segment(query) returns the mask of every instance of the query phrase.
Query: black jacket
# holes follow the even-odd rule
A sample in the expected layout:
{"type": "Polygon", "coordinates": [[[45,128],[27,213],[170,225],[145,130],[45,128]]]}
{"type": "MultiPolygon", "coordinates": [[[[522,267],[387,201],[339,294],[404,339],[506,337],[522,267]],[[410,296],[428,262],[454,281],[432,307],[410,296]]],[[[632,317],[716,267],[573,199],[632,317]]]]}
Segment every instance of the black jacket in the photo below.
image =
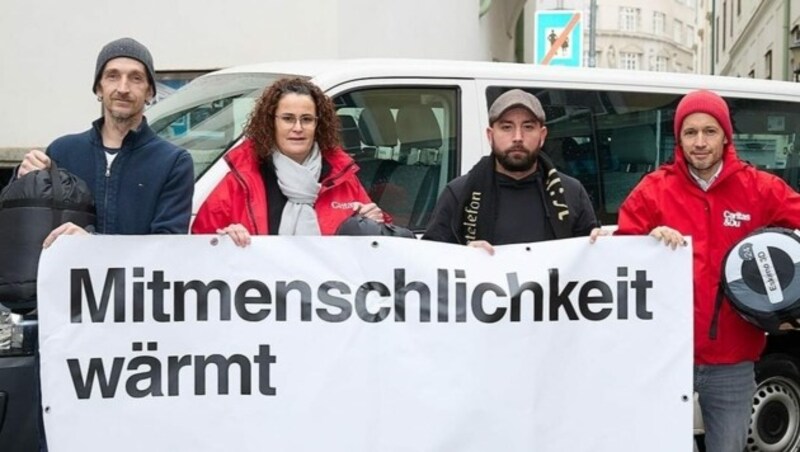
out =
{"type": "MultiPolygon", "coordinates": [[[[425,233],[421,239],[452,243],[460,243],[459,230],[463,221],[463,212],[462,208],[468,195],[467,181],[470,174],[465,174],[455,179],[448,184],[439,198],[425,233]]],[[[564,187],[566,200],[570,213],[570,225],[573,236],[588,236],[593,228],[599,227],[599,223],[587,192],[578,180],[559,172],[562,183],[564,187]]],[[[498,221],[516,221],[516,218],[502,218],[498,221]]]]}

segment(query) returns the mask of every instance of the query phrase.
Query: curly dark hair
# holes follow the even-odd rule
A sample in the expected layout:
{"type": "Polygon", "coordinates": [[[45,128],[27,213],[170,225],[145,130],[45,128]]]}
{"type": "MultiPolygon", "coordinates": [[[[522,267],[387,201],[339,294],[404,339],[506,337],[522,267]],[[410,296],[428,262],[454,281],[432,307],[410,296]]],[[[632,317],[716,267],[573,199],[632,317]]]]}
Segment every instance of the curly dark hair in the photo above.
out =
{"type": "Polygon", "coordinates": [[[339,135],[340,123],[332,100],[318,87],[309,81],[299,78],[282,78],[273,83],[258,99],[245,127],[244,134],[253,140],[256,152],[260,159],[266,159],[275,144],[275,113],[280,99],[285,95],[291,93],[311,96],[315,105],[317,120],[314,138],[323,154],[328,152],[339,145],[339,135]]]}

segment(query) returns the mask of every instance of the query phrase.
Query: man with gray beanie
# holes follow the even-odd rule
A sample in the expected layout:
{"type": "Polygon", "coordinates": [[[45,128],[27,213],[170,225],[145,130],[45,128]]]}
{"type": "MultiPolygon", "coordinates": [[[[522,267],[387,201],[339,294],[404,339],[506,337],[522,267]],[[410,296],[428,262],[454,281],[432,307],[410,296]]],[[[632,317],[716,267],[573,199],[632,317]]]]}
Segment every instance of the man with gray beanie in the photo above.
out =
{"type": "Polygon", "coordinates": [[[452,243],[459,243],[486,249],[490,253],[494,252],[492,245],[533,242],[587,235],[599,224],[587,193],[579,181],[557,171],[551,161],[540,152],[547,135],[544,110],[540,102],[534,95],[519,89],[512,89],[497,97],[489,109],[489,126],[486,131],[492,151],[491,155],[483,158],[466,174],[450,182],[440,197],[423,239],[452,243]]]}
{"type": "MultiPolygon", "coordinates": [[[[188,152],[173,145],[158,137],[148,124],[144,114],[145,105],[150,103],[156,94],[155,76],[152,56],[146,47],[132,38],[121,38],[106,44],[98,54],[92,89],[102,107],[102,117],[93,122],[92,128],[82,133],[64,136],[55,140],[45,152],[34,150],[27,153],[17,171],[18,178],[32,171],[50,168],[51,160],[85,181],[94,195],[97,212],[96,232],[104,234],[154,234],[187,233],[190,220],[194,178],[192,159],[188,152]]],[[[65,223],[51,232],[44,242],[46,248],[61,234],[86,234],[86,230],[71,223],[65,223]]]]}

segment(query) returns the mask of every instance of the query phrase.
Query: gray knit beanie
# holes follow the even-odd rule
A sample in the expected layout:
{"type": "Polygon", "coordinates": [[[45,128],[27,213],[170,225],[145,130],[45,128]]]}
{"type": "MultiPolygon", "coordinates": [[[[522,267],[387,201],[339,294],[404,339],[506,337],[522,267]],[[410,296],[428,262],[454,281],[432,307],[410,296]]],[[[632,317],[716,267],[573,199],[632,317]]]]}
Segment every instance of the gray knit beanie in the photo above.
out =
{"type": "Polygon", "coordinates": [[[155,96],[156,89],[154,69],[152,56],[147,48],[136,40],[127,37],[118,39],[109,43],[104,46],[98,55],[96,65],[95,76],[92,90],[93,94],[107,62],[115,58],[121,57],[125,57],[137,60],[145,66],[149,83],[153,90],[155,96]]]}

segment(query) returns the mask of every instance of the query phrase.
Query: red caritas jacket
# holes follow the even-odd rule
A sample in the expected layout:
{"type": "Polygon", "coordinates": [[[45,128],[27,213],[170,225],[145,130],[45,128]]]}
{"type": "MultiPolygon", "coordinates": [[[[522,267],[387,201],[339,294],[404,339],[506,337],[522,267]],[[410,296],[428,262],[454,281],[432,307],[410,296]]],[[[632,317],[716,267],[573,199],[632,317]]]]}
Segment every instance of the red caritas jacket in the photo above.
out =
{"type": "MultiPolygon", "coordinates": [[[[251,140],[247,139],[224,156],[230,170],[201,206],[191,228],[192,234],[207,234],[216,233],[217,229],[236,223],[243,224],[252,235],[268,235],[268,214],[266,188],[261,175],[259,163],[251,140]]],[[[353,213],[353,202],[368,203],[372,202],[356,175],[358,168],[353,160],[340,147],[323,152],[323,157],[331,167],[330,171],[324,180],[314,207],[318,217],[320,229],[323,235],[333,235],[341,223],[353,213]]]]}
{"type": "Polygon", "coordinates": [[[705,193],[691,177],[681,148],[676,146],[674,163],[666,164],[644,178],[629,195],[620,208],[617,234],[634,235],[648,234],[657,226],[668,226],[692,238],[693,251],[694,301],[694,352],[696,364],[729,364],[758,360],[766,341],[763,331],[747,322],[735,312],[727,299],[723,302],[719,315],[716,339],[711,339],[709,334],[720,280],[723,260],[727,252],[742,238],[757,229],[768,226],[800,227],[800,196],[778,177],[759,170],[738,159],[734,146],[729,144],[724,148],[722,172],[705,193]]]}

